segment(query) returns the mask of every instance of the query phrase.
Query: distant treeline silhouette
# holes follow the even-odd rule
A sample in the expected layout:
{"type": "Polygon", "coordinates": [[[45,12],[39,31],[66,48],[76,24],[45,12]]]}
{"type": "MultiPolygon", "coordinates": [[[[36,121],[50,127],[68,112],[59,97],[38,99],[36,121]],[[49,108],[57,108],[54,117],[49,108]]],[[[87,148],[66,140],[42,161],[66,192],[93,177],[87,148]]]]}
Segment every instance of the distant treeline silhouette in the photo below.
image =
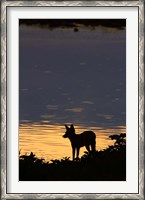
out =
{"type": "Polygon", "coordinates": [[[123,29],[126,25],[126,20],[124,19],[20,19],[19,22],[20,25],[24,24],[27,25],[36,25],[40,27],[46,27],[54,29],[55,28],[74,28],[74,31],[78,31],[78,27],[81,25],[82,25],[89,28],[94,28],[98,26],[101,26],[114,28],[123,29]]]}
{"type": "Polygon", "coordinates": [[[80,159],[76,159],[72,161],[69,157],[64,157],[60,160],[56,159],[47,162],[42,158],[37,158],[35,154],[32,152],[28,155],[19,155],[19,181],[125,181],[126,179],[126,135],[127,134],[123,133],[119,135],[112,135],[108,137],[115,141],[114,145],[109,146],[105,149],[100,151],[84,152],[84,155],[80,159]]]}

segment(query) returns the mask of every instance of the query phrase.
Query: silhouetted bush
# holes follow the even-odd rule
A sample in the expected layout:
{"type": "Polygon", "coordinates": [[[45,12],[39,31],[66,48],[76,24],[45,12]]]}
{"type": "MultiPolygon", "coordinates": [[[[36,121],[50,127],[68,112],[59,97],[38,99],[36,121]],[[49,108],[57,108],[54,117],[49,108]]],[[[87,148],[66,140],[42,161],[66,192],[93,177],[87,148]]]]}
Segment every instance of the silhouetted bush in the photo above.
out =
{"type": "Polygon", "coordinates": [[[122,134],[118,135],[113,135],[108,137],[115,141],[114,144],[103,150],[94,152],[84,152],[84,155],[79,159],[75,159],[73,162],[69,157],[65,157],[60,160],[56,159],[52,160],[48,162],[41,158],[41,159],[37,158],[32,152],[28,155],[20,155],[19,160],[19,180],[22,181],[125,181],[126,179],[126,139],[125,141],[126,134],[122,134]]]}

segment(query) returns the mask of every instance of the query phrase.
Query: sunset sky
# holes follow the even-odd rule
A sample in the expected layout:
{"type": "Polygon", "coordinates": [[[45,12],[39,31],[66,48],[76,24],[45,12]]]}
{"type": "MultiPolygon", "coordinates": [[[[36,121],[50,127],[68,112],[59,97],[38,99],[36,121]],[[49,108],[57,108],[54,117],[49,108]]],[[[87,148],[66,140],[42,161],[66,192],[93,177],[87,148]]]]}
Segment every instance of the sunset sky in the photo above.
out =
{"type": "Polygon", "coordinates": [[[44,124],[63,126],[65,124],[73,124],[77,126],[90,127],[100,127],[103,129],[109,129],[126,126],[126,33],[125,26],[121,29],[102,26],[89,27],[81,25],[77,25],[77,29],[56,27],[52,29],[42,26],[40,20],[40,26],[28,26],[23,23],[21,23],[19,31],[19,113],[20,125],[37,122],[39,122],[39,125],[44,124]]]}

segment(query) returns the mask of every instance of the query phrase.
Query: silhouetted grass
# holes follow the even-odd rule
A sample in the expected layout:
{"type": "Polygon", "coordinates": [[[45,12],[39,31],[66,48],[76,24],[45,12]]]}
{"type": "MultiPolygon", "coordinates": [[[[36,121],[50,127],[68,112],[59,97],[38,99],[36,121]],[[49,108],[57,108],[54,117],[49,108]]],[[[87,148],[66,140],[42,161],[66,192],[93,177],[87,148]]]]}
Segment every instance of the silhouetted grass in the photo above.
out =
{"type": "Polygon", "coordinates": [[[47,162],[43,159],[37,158],[31,151],[30,155],[20,155],[19,162],[19,180],[22,181],[125,181],[126,179],[126,142],[125,138],[126,134],[120,134],[120,136],[116,135],[110,137],[111,139],[116,140],[115,144],[102,151],[90,152],[92,153],[85,152],[83,156],[79,159],[72,161],[69,157],[65,157],[60,160],[55,159],[47,162]]]}

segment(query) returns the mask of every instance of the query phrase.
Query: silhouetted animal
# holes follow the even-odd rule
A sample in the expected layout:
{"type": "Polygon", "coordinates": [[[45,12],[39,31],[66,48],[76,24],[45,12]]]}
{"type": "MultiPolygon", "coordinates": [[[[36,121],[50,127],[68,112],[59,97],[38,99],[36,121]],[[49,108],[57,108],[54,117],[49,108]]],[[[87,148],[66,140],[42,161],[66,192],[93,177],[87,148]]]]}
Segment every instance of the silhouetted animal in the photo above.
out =
{"type": "Polygon", "coordinates": [[[79,134],[75,134],[75,130],[73,125],[70,126],[70,128],[66,125],[65,124],[66,129],[66,133],[62,136],[65,138],[69,138],[69,139],[71,143],[72,149],[72,156],[74,161],[75,155],[75,150],[77,150],[77,159],[79,156],[79,151],[81,147],[85,146],[88,151],[90,152],[90,145],[93,152],[94,150],[95,152],[96,147],[95,149],[96,143],[96,136],[94,132],[92,131],[84,131],[83,133],[79,134]]]}

